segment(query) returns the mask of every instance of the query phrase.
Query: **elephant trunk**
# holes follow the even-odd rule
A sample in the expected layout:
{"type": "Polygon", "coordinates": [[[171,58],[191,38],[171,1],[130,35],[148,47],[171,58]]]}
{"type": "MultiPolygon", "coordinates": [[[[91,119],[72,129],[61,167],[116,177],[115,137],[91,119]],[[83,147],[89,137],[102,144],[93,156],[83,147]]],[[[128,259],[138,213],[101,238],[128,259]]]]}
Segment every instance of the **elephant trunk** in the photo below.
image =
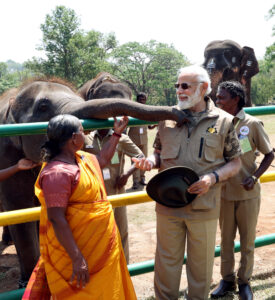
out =
{"type": "Polygon", "coordinates": [[[154,106],[141,104],[130,100],[115,98],[106,98],[102,99],[96,99],[83,103],[75,103],[72,107],[71,103],[69,109],[65,109],[64,113],[68,113],[77,116],[78,118],[85,119],[93,118],[98,119],[106,119],[110,117],[126,115],[143,120],[152,121],[173,120],[180,124],[184,122],[185,118],[185,114],[181,111],[174,107],[162,106],[154,106]]]}

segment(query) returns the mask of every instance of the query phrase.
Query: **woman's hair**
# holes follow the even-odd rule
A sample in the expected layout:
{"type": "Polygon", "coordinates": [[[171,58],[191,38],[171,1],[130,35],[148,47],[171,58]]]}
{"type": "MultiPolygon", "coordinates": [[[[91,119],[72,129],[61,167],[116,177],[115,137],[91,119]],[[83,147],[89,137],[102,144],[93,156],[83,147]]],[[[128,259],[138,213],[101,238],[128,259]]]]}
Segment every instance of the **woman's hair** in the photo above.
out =
{"type": "Polygon", "coordinates": [[[245,88],[240,82],[234,81],[225,81],[219,84],[218,89],[223,89],[227,91],[233,99],[234,98],[238,96],[239,96],[239,100],[238,105],[239,109],[242,109],[245,105],[246,101],[246,97],[245,88]]]}
{"type": "Polygon", "coordinates": [[[77,117],[68,114],[59,115],[54,117],[49,121],[47,131],[47,137],[48,139],[42,147],[41,156],[42,161],[48,162],[56,156],[61,152],[62,148],[68,140],[72,137],[73,133],[77,132],[79,131],[80,121],[77,117]]]}

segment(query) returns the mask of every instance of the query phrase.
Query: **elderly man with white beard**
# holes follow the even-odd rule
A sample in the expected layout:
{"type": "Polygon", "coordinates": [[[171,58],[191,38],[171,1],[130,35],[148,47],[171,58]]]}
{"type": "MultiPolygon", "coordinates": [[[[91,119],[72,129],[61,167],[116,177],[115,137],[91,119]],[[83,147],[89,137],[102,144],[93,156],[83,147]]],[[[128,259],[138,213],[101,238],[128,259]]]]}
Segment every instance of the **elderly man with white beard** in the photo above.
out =
{"type": "Polygon", "coordinates": [[[153,155],[147,158],[140,159],[132,158],[138,168],[149,171],[153,168],[157,168],[161,171],[177,166],[184,166],[192,169],[199,175],[199,180],[190,185],[187,190],[189,194],[196,194],[196,198],[189,204],[183,207],[173,208],[156,202],[157,228],[157,244],[155,262],[155,273],[154,284],[156,299],[160,300],[171,300],[178,299],[181,275],[186,243],[187,258],[186,267],[188,287],[185,293],[186,299],[208,299],[213,267],[217,224],[220,208],[220,195],[221,183],[237,173],[240,168],[240,160],[241,150],[235,130],[232,123],[232,116],[215,106],[213,101],[207,95],[211,92],[210,79],[206,71],[201,66],[191,66],[180,69],[177,83],[175,85],[178,101],[177,108],[186,111],[187,122],[179,128],[175,122],[170,120],[160,122],[154,144],[155,149],[153,155]]]}

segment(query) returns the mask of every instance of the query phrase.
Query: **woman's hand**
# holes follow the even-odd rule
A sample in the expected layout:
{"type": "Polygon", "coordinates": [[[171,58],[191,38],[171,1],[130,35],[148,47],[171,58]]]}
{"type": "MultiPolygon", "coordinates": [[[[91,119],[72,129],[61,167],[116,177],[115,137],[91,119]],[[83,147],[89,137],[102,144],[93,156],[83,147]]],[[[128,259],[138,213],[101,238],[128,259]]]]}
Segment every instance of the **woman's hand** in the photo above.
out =
{"type": "Polygon", "coordinates": [[[70,279],[70,285],[76,278],[77,284],[77,288],[81,288],[79,287],[85,288],[86,285],[89,281],[89,274],[88,265],[85,259],[82,255],[79,255],[77,258],[72,261],[73,270],[72,275],[70,279]]]}
{"type": "Polygon", "coordinates": [[[248,176],[250,177],[245,178],[241,184],[242,185],[244,189],[248,191],[253,189],[255,184],[254,180],[253,180],[252,176],[248,176]]]}
{"type": "Polygon", "coordinates": [[[124,116],[119,120],[118,121],[116,117],[114,117],[114,132],[118,134],[119,134],[123,133],[127,125],[128,125],[129,119],[127,116],[124,116]]]}
{"type": "Polygon", "coordinates": [[[39,165],[39,164],[34,162],[29,159],[25,158],[18,160],[17,166],[18,170],[28,170],[33,168],[39,165]]]}

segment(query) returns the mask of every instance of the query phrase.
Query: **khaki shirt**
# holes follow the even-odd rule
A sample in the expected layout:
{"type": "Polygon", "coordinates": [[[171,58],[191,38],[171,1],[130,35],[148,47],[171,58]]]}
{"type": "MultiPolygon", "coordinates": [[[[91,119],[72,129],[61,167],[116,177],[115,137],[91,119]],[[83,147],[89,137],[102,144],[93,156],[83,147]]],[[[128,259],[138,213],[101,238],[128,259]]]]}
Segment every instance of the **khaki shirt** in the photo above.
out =
{"type": "MultiPolygon", "coordinates": [[[[125,155],[132,157],[142,157],[143,155],[142,151],[135,145],[127,135],[122,134],[117,146],[115,153],[111,161],[102,171],[105,185],[108,195],[120,194],[125,192],[125,189],[123,188],[119,190],[114,187],[116,182],[117,177],[123,174],[125,161],[125,155]]],[[[94,131],[89,134],[85,136],[84,150],[95,155],[99,154],[104,144],[111,138],[113,132],[111,129],[108,134],[102,139],[100,137],[97,131],[94,131]]]]}
{"type": "Polygon", "coordinates": [[[255,151],[258,150],[264,155],[269,153],[273,150],[266,132],[265,131],[262,122],[258,119],[245,113],[242,109],[234,118],[233,122],[241,144],[243,153],[241,157],[242,165],[240,171],[236,176],[232,177],[224,183],[222,191],[222,198],[229,200],[243,200],[252,199],[260,196],[260,184],[258,183],[255,184],[252,190],[248,191],[244,189],[241,185],[244,179],[254,174],[257,168],[255,151]]]}
{"type": "MultiPolygon", "coordinates": [[[[192,113],[188,110],[193,122],[182,126],[178,128],[175,121],[160,121],[158,132],[154,144],[154,148],[160,150],[160,171],[175,166],[186,166],[193,169],[199,176],[212,172],[225,164],[229,161],[241,155],[241,151],[239,143],[232,121],[233,117],[224,111],[216,107],[211,99],[206,98],[206,111],[198,113],[192,113]]],[[[221,184],[219,183],[211,187],[207,193],[197,198],[190,204],[182,208],[170,208],[157,203],[156,206],[156,211],[162,214],[193,219],[209,219],[218,218],[220,206],[220,196],[221,184]]]]}
{"type": "Polygon", "coordinates": [[[130,127],[128,133],[128,134],[131,139],[137,146],[146,145],[148,144],[148,137],[147,133],[148,127],[146,126],[141,126],[137,127],[130,127]]]}

